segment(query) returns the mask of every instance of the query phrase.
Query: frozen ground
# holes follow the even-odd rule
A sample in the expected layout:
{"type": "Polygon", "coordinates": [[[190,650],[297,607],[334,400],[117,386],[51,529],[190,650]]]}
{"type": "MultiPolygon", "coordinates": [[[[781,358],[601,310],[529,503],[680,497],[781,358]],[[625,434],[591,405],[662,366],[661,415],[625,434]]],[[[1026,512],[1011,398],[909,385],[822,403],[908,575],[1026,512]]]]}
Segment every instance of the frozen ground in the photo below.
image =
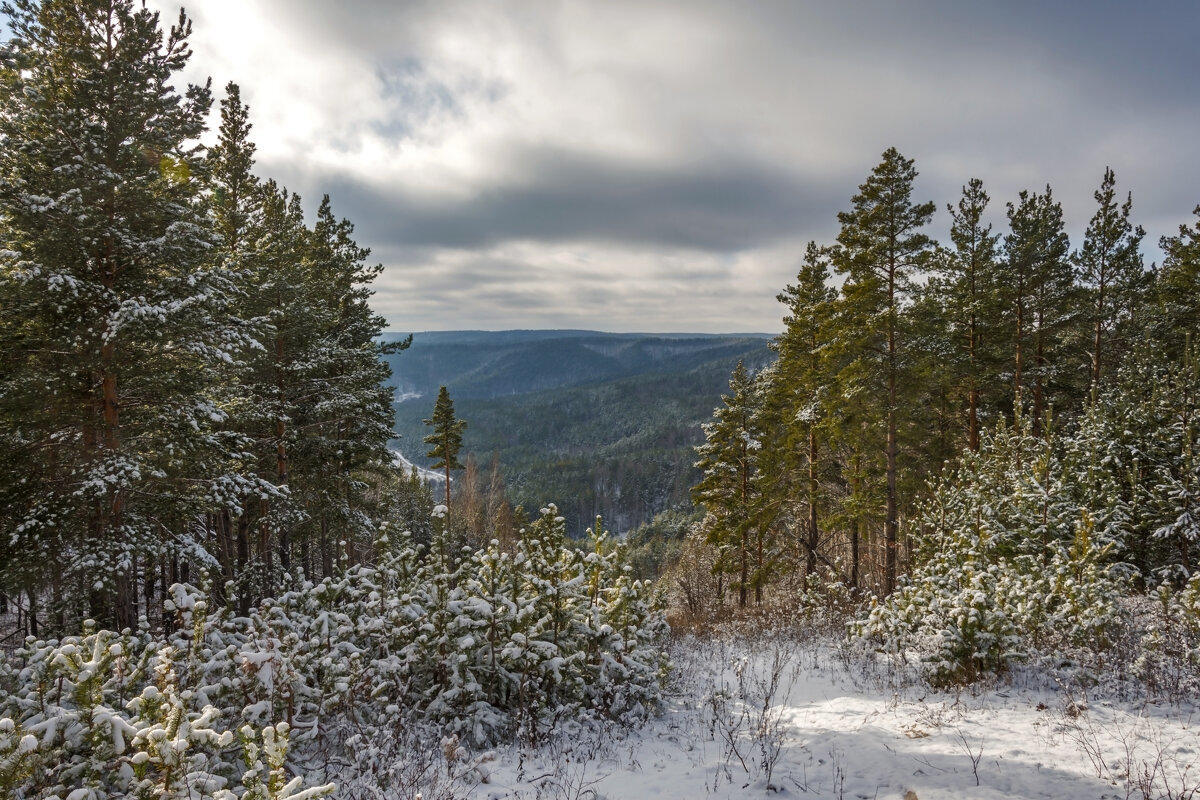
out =
{"type": "Polygon", "coordinates": [[[796,645],[777,640],[724,639],[713,641],[684,640],[676,649],[676,679],[666,713],[632,734],[568,731],[538,751],[516,748],[466,756],[456,766],[456,787],[447,797],[595,800],[625,798],[742,798],[747,797],[948,799],[953,798],[1200,798],[1200,739],[1195,706],[1135,706],[1056,687],[992,689],[975,693],[934,693],[911,684],[897,691],[891,681],[822,644],[796,645]]]}

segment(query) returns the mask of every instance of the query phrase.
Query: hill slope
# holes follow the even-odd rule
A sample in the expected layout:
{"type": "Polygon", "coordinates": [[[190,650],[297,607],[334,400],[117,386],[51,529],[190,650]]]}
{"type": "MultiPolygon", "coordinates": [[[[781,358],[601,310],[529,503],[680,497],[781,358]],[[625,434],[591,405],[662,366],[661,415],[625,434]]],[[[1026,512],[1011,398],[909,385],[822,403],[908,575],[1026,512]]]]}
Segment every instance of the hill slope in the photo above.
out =
{"type": "Polygon", "coordinates": [[[611,334],[581,331],[514,331],[493,333],[468,331],[416,334],[411,349],[390,358],[397,392],[396,413],[397,448],[415,463],[426,465],[422,440],[439,385],[448,386],[459,417],[468,422],[463,448],[485,462],[498,452],[511,500],[533,511],[550,500],[558,504],[572,533],[581,533],[599,513],[613,530],[629,530],[662,510],[689,504],[689,488],[695,480],[693,447],[704,439],[700,428],[727,389],[729,374],[740,359],[755,370],[774,359],[764,335],[727,336],[611,334]]]}

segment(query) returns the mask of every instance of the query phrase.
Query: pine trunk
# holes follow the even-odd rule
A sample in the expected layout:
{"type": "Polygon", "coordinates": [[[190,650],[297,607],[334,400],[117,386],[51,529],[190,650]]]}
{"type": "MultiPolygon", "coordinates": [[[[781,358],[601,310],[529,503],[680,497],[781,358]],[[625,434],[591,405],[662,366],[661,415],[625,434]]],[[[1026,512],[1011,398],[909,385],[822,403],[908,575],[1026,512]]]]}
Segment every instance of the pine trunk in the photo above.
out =
{"type": "Polygon", "coordinates": [[[895,266],[889,272],[888,382],[887,409],[886,479],[885,570],[884,595],[889,595],[894,591],[897,575],[898,513],[897,506],[897,393],[898,373],[896,331],[896,319],[898,312],[895,297],[895,266]]]}
{"type": "Polygon", "coordinates": [[[1043,304],[1039,309],[1037,317],[1038,323],[1035,356],[1035,367],[1034,390],[1032,414],[1032,431],[1034,436],[1040,436],[1045,408],[1045,393],[1043,379],[1046,364],[1045,351],[1045,309],[1043,304]]]}
{"type": "Polygon", "coordinates": [[[743,525],[740,536],[740,573],[739,596],[739,607],[744,609],[747,604],[748,596],[748,553],[747,530],[743,525]]]}
{"type": "Polygon", "coordinates": [[[329,537],[329,529],[327,517],[322,513],[320,524],[320,541],[322,561],[322,577],[328,577],[333,575],[333,555],[329,537]]]}
{"type": "MultiPolygon", "coordinates": [[[[286,399],[284,378],[282,368],[285,351],[285,345],[283,336],[276,336],[275,342],[277,399],[279,403],[279,415],[276,421],[276,484],[281,487],[286,487],[289,481],[288,462],[288,454],[286,444],[286,426],[283,416],[286,399]]],[[[288,524],[281,524],[278,545],[281,569],[286,572],[290,566],[290,532],[288,524]]],[[[264,586],[270,586],[270,559],[266,557],[265,562],[268,571],[264,578],[264,586]]],[[[264,542],[264,549],[268,546],[264,542]]]]}
{"type": "Polygon", "coordinates": [[[1022,295],[1024,282],[1019,280],[1017,288],[1018,296],[1016,310],[1015,359],[1013,386],[1014,384],[1014,416],[1019,417],[1022,412],[1022,378],[1023,356],[1024,318],[1024,305],[1022,295]]]}
{"type": "MultiPolygon", "coordinates": [[[[858,590],[860,579],[860,537],[862,525],[861,510],[857,510],[855,514],[850,533],[851,564],[850,573],[850,585],[852,589],[858,590]]],[[[851,480],[851,496],[856,500],[861,500],[862,485],[861,472],[861,454],[856,447],[852,461],[853,467],[853,476],[851,480]]]]}
{"type": "Polygon", "coordinates": [[[762,586],[764,579],[764,533],[760,530],[757,536],[756,568],[755,593],[755,600],[756,606],[761,606],[763,597],[763,591],[762,586]]]}
{"type": "MultiPolygon", "coordinates": [[[[969,361],[968,418],[968,447],[973,452],[978,452],[979,446],[979,434],[978,407],[979,395],[977,377],[979,373],[977,348],[978,342],[977,320],[973,312],[969,322],[969,361]]],[[[974,278],[972,278],[972,304],[975,297],[974,278]]]]}
{"type": "Polygon", "coordinates": [[[239,565],[238,574],[239,585],[238,590],[239,606],[238,611],[240,616],[248,617],[252,600],[250,587],[246,580],[250,570],[250,520],[248,514],[244,512],[239,516],[237,526],[237,552],[239,565]]]}
{"type": "Polygon", "coordinates": [[[1092,380],[1093,387],[1099,388],[1101,371],[1103,322],[1105,298],[1105,280],[1102,272],[1098,287],[1094,336],[1092,380]]]}
{"type": "MultiPolygon", "coordinates": [[[[748,536],[747,523],[744,519],[741,523],[740,548],[740,571],[739,606],[743,608],[746,606],[748,597],[748,536]]],[[[748,451],[744,442],[741,449],[741,503],[743,514],[747,511],[749,487],[748,451]]]]}
{"type": "Polygon", "coordinates": [[[817,446],[815,427],[810,424],[809,435],[808,492],[809,517],[805,580],[806,586],[809,579],[816,571],[817,551],[819,544],[818,516],[816,501],[818,487],[816,470],[817,446]]]}

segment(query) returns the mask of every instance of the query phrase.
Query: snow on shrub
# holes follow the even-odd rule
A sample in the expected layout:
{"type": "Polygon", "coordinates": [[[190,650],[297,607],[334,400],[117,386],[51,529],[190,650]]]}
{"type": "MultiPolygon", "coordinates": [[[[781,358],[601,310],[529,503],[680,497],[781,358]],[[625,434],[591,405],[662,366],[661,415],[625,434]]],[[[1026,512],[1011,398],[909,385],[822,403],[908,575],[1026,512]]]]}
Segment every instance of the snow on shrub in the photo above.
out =
{"type": "MultiPolygon", "coordinates": [[[[238,797],[302,800],[332,791],[332,786],[301,790],[299,780],[269,782],[252,791],[256,766],[238,768],[239,752],[251,762],[257,762],[226,726],[230,717],[202,700],[202,696],[181,684],[180,671],[188,667],[186,656],[172,643],[156,641],[148,636],[85,630],[82,635],[55,641],[30,640],[16,656],[24,665],[5,674],[6,691],[0,706],[0,786],[13,798],[184,798],[231,800],[238,797]],[[231,791],[240,779],[245,786],[231,791]]],[[[276,750],[286,754],[287,735],[276,738],[276,750]]]]}
{"type": "Polygon", "coordinates": [[[1051,439],[1037,440],[1026,431],[1001,428],[985,439],[979,453],[965,453],[959,471],[937,488],[917,519],[916,565],[903,586],[851,628],[883,652],[899,655],[916,654],[934,684],[966,683],[986,674],[1005,671],[1015,660],[1077,648],[1100,652],[1107,648],[1123,623],[1120,599],[1126,586],[1110,557],[1121,535],[1122,506],[1120,498],[1108,494],[1099,503],[1093,493],[1079,491],[1078,448],[1067,447],[1064,458],[1056,453],[1051,439]]]}
{"type": "Polygon", "coordinates": [[[357,565],[319,583],[298,579],[291,590],[263,602],[247,617],[233,617],[231,608],[211,610],[202,591],[183,585],[172,586],[166,609],[175,631],[166,637],[92,630],[57,641],[29,641],[6,668],[0,700],[0,787],[16,798],[191,797],[217,800],[314,797],[333,787],[302,788],[289,767],[304,763],[304,772],[360,781],[359,772],[385,774],[386,742],[403,740],[407,729],[424,725],[477,746],[516,735],[537,741],[563,720],[595,718],[635,724],[657,709],[666,672],[666,630],[660,597],[630,575],[623,549],[597,523],[585,553],[568,546],[558,510],[549,505],[524,533],[514,553],[503,552],[495,541],[477,552],[452,552],[439,532],[427,556],[404,534],[378,537],[376,565],[357,565]]]}

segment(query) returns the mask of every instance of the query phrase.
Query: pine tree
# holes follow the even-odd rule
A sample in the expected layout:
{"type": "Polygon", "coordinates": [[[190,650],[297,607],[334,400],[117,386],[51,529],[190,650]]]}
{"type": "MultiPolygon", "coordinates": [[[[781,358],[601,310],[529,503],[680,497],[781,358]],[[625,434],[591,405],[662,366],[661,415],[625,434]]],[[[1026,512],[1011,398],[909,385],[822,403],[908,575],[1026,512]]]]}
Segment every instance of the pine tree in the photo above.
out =
{"type": "Polygon", "coordinates": [[[255,145],[250,139],[249,109],[242,101],[238,84],[231,82],[226,85],[226,97],[220,102],[221,116],[218,143],[210,149],[207,161],[207,179],[212,192],[210,202],[215,232],[220,242],[220,256],[226,260],[230,268],[236,268],[247,247],[247,234],[252,221],[252,215],[258,204],[259,179],[253,173],[255,145]]]}
{"type": "Polygon", "coordinates": [[[1195,575],[1195,564],[1200,547],[1200,352],[1194,347],[1178,362],[1169,364],[1159,389],[1159,399],[1165,423],[1155,430],[1156,438],[1163,441],[1167,455],[1153,464],[1154,474],[1148,503],[1154,523],[1153,538],[1169,549],[1153,566],[1162,578],[1188,579],[1195,575]]]}
{"type": "Polygon", "coordinates": [[[312,356],[322,315],[317,307],[306,257],[307,234],[299,197],[268,179],[259,189],[254,218],[248,230],[245,295],[244,314],[261,321],[257,346],[241,378],[245,394],[244,425],[255,441],[257,475],[275,485],[273,493],[262,497],[252,518],[257,584],[252,590],[259,598],[273,594],[277,565],[286,571],[290,565],[291,533],[308,518],[305,509],[291,486],[295,450],[305,431],[299,425],[315,393],[312,356]]]}
{"type": "MultiPolygon", "coordinates": [[[[241,289],[237,313],[246,320],[249,331],[260,343],[265,334],[265,318],[254,316],[262,313],[254,283],[253,255],[262,196],[259,179],[253,173],[255,146],[250,137],[249,108],[242,103],[238,84],[230,82],[220,105],[221,113],[218,142],[209,150],[206,173],[208,213],[217,242],[210,257],[241,289]]],[[[250,533],[260,497],[278,498],[274,482],[260,477],[255,463],[240,459],[234,466],[241,473],[242,484],[219,511],[212,524],[225,583],[241,587],[241,615],[248,615],[253,596],[248,589],[251,559],[250,533]]],[[[245,360],[231,365],[220,385],[224,393],[228,418],[225,426],[244,451],[253,449],[259,403],[251,377],[258,357],[252,354],[245,360]]]]}
{"type": "MultiPolygon", "coordinates": [[[[802,492],[806,508],[806,528],[802,543],[805,553],[805,580],[815,573],[820,550],[821,532],[818,510],[819,480],[822,464],[821,439],[828,421],[825,407],[833,400],[835,369],[828,344],[834,333],[832,329],[836,291],[828,285],[830,260],[815,242],[809,242],[796,284],[787,286],[776,298],[789,309],[784,318],[785,331],[772,344],[779,354],[773,386],[766,403],[776,408],[776,417],[784,432],[782,466],[773,472],[781,478],[798,469],[804,472],[802,492]]],[[[786,496],[793,494],[793,480],[779,480],[771,491],[786,496]]]]}
{"type": "Polygon", "coordinates": [[[974,451],[979,448],[981,394],[994,366],[993,332],[989,324],[995,315],[992,301],[995,293],[999,235],[991,232],[992,226],[982,221],[990,199],[977,177],[963,187],[962,196],[957,205],[946,205],[952,220],[950,234],[954,247],[937,264],[940,281],[936,292],[955,344],[953,363],[941,368],[954,367],[954,379],[966,396],[967,446],[974,451]]]}
{"type": "Polygon", "coordinates": [[[842,227],[831,255],[836,271],[846,277],[841,301],[846,309],[846,318],[857,323],[847,377],[884,396],[884,447],[886,491],[884,592],[889,594],[896,585],[899,523],[899,448],[898,433],[902,386],[910,363],[902,332],[902,307],[913,291],[912,278],[928,264],[933,242],[919,230],[929,222],[935,209],[934,203],[913,204],[911,197],[916,173],[912,160],[904,158],[895,148],[889,148],[852,200],[853,210],[837,214],[842,227]]]}
{"type": "Polygon", "coordinates": [[[1177,355],[1185,349],[1184,338],[1187,332],[1193,332],[1193,343],[1200,328],[1200,204],[1192,211],[1197,220],[1190,226],[1180,224],[1177,236],[1160,238],[1160,245],[1165,255],[1157,283],[1159,314],[1159,336],[1166,344],[1171,355],[1177,355]]]}
{"type": "Polygon", "coordinates": [[[1064,229],[1061,205],[1053,200],[1051,189],[1047,186],[1044,195],[1021,191],[1018,204],[1008,203],[1009,232],[1004,239],[1005,259],[1001,266],[1001,300],[1005,308],[1004,319],[1012,332],[1014,407],[1021,413],[1027,400],[1032,408],[1033,433],[1039,434],[1046,411],[1053,398],[1065,393],[1061,384],[1070,378],[1064,374],[1073,325],[1077,315],[1076,285],[1069,260],[1069,241],[1064,229]],[[1025,386],[1032,376],[1032,397],[1026,397],[1025,386]]]}
{"type": "Polygon", "coordinates": [[[368,265],[369,251],[352,240],[353,226],[348,220],[335,218],[328,195],[321,202],[313,228],[306,233],[303,255],[308,334],[303,377],[303,401],[295,421],[303,431],[294,445],[292,490],[295,501],[306,510],[301,530],[301,553],[307,570],[312,571],[310,544],[315,539],[324,557],[331,545],[331,534],[351,547],[365,548],[374,537],[367,485],[361,478],[367,472],[377,473],[391,468],[391,455],[386,446],[392,436],[393,414],[390,389],[385,385],[391,371],[381,356],[408,348],[411,338],[384,345],[378,342],[387,321],[369,308],[370,285],[382,271],[382,265],[368,265]]]}
{"type": "Polygon", "coordinates": [[[424,420],[424,424],[433,427],[433,433],[425,437],[424,442],[432,446],[426,456],[435,460],[432,469],[443,469],[445,473],[445,504],[448,510],[450,503],[450,471],[463,468],[457,457],[462,447],[462,435],[467,423],[455,417],[453,403],[445,386],[440,386],[432,418],[424,420]]]}
{"type": "Polygon", "coordinates": [[[699,459],[695,466],[704,473],[692,491],[694,501],[703,504],[708,512],[709,538],[718,550],[718,563],[724,571],[736,571],[740,607],[746,607],[750,585],[750,535],[756,524],[755,511],[760,492],[759,485],[758,460],[762,444],[758,418],[758,402],[753,380],[740,360],[730,379],[731,393],[722,397],[723,405],[714,411],[714,419],[704,425],[706,442],[696,448],[699,459]],[[734,554],[735,562],[731,565],[726,556],[734,554]]]}
{"type": "MultiPolygon", "coordinates": [[[[970,448],[972,383],[969,340],[964,338],[964,329],[954,317],[948,295],[953,293],[950,284],[940,275],[932,274],[916,294],[904,314],[912,359],[910,388],[906,393],[908,407],[921,407],[921,414],[906,414],[902,417],[901,438],[914,468],[903,473],[902,493],[911,496],[922,493],[929,475],[955,459],[963,448],[970,448]]],[[[976,399],[976,423],[978,431],[988,426],[990,415],[987,405],[998,384],[993,374],[978,374],[974,383],[976,399]]],[[[949,259],[946,248],[939,247],[934,262],[949,259]]],[[[988,350],[981,346],[975,354],[981,360],[988,350]]],[[[982,343],[984,326],[978,326],[982,343]]]]}
{"type": "Polygon", "coordinates": [[[181,96],[171,85],[189,58],[190,23],[184,14],[164,36],[157,16],[127,0],[17,1],[5,6],[12,35],[0,74],[0,215],[4,218],[0,296],[19,303],[4,310],[22,324],[5,323],[5,347],[16,345],[3,403],[22,415],[12,439],[22,452],[12,461],[42,464],[27,475],[4,474],[4,483],[26,480],[7,512],[5,539],[16,535],[34,582],[51,583],[59,597],[90,598],[92,614],[122,626],[135,624],[138,604],[133,581],[170,548],[192,546],[187,532],[196,512],[212,505],[226,476],[213,473],[222,445],[214,427],[225,413],[207,395],[220,363],[232,359],[245,342],[241,329],[225,324],[232,287],[222,273],[204,269],[211,243],[198,201],[196,141],[203,131],[210,100],[208,87],[189,86],[181,96]]]}
{"type": "Polygon", "coordinates": [[[1115,174],[1107,167],[1100,188],[1094,195],[1099,207],[1089,223],[1082,248],[1073,255],[1083,284],[1088,288],[1090,297],[1088,313],[1092,330],[1091,365],[1091,382],[1094,389],[1099,389],[1105,358],[1105,343],[1111,341],[1120,326],[1134,318],[1146,289],[1148,276],[1144,268],[1139,247],[1145,232],[1140,226],[1134,227],[1129,220],[1132,204],[1131,193],[1119,208],[1115,196],[1115,174]]]}

